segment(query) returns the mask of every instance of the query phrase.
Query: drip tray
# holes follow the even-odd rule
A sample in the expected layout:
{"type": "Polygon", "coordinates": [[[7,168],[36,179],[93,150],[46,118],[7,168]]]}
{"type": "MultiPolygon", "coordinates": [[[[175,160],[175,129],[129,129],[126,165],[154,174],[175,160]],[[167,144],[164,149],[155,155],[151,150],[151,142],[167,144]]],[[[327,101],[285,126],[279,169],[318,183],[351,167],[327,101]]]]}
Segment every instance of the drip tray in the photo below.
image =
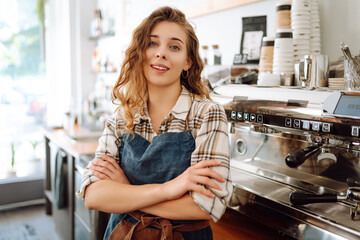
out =
{"type": "Polygon", "coordinates": [[[326,189],[326,192],[339,193],[343,193],[345,194],[348,187],[345,183],[342,183],[328,178],[298,170],[287,167],[274,164],[270,161],[264,161],[256,158],[253,160],[250,159],[241,161],[235,160],[231,160],[231,167],[237,169],[261,176],[261,177],[282,183],[296,188],[315,193],[323,193],[326,189]]]}
{"type": "MultiPolygon", "coordinates": [[[[302,231],[307,227],[317,231],[323,235],[326,233],[332,235],[337,235],[337,238],[325,238],[329,239],[356,239],[360,238],[360,221],[352,221],[350,218],[350,204],[346,202],[328,203],[316,203],[303,206],[292,206],[289,200],[289,194],[293,191],[302,189],[281,181],[284,178],[267,177],[268,170],[264,171],[248,163],[236,163],[232,162],[231,171],[234,187],[233,206],[238,205],[233,208],[255,219],[262,219],[264,216],[256,216],[254,210],[258,208],[265,208],[264,213],[268,212],[270,216],[281,216],[288,219],[290,226],[297,228],[291,230],[285,225],[281,225],[275,226],[277,221],[267,221],[268,225],[293,237],[298,238],[303,234],[302,231]],[[257,173],[252,172],[255,168],[258,169],[257,173]],[[245,166],[247,169],[241,168],[245,166]]],[[[282,176],[281,174],[276,176],[282,176]]]]}

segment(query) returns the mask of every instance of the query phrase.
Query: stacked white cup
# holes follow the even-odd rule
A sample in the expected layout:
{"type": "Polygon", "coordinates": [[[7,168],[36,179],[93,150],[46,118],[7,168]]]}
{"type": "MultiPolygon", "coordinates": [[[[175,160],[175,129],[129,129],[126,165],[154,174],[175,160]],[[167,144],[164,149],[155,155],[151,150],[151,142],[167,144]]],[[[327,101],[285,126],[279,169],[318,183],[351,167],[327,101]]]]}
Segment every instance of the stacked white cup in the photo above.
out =
{"type": "Polygon", "coordinates": [[[294,58],[295,62],[299,62],[303,59],[305,55],[309,55],[311,52],[310,42],[311,32],[311,13],[310,0],[293,0],[291,10],[291,27],[293,32],[294,52],[294,58]]]}
{"type": "Polygon", "coordinates": [[[275,44],[274,44],[273,67],[273,73],[275,74],[288,73],[294,73],[294,48],[292,34],[292,30],[289,28],[279,28],[276,32],[275,44]]]}
{"type": "Polygon", "coordinates": [[[311,55],[317,55],[321,54],[321,43],[320,26],[319,7],[319,0],[310,0],[310,7],[311,17],[310,21],[311,25],[310,44],[311,55]]]}

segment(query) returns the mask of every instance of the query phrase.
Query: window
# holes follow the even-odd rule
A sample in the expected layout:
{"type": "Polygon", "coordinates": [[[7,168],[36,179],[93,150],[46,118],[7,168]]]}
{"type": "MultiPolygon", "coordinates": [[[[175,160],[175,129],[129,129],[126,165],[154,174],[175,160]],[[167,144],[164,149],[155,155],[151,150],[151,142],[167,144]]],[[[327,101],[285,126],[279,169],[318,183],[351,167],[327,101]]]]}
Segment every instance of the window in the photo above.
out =
{"type": "Polygon", "coordinates": [[[1,155],[0,160],[0,179],[8,176],[8,171],[11,167],[13,152],[15,153],[14,157],[17,176],[24,176],[28,174],[29,167],[27,164],[44,155],[43,144],[38,144],[44,141],[41,132],[41,125],[45,122],[46,112],[46,96],[45,63],[44,44],[44,19],[43,8],[44,0],[2,0],[0,3],[0,131],[1,135],[0,142],[0,151],[1,155]]]}

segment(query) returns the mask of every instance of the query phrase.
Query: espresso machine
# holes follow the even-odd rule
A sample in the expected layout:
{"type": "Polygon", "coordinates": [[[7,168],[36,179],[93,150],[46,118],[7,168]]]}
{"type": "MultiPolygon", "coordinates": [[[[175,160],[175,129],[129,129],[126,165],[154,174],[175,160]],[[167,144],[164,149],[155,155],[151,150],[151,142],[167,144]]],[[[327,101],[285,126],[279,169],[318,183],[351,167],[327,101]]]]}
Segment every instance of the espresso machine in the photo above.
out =
{"type": "Polygon", "coordinates": [[[360,92],[347,92],[323,90],[319,91],[276,87],[264,88],[253,86],[229,85],[215,89],[212,98],[224,106],[229,122],[229,137],[231,149],[231,172],[234,188],[234,192],[230,207],[252,218],[277,230],[291,239],[360,239],[360,223],[358,209],[360,202],[360,140],[359,136],[360,120],[360,92]]]}

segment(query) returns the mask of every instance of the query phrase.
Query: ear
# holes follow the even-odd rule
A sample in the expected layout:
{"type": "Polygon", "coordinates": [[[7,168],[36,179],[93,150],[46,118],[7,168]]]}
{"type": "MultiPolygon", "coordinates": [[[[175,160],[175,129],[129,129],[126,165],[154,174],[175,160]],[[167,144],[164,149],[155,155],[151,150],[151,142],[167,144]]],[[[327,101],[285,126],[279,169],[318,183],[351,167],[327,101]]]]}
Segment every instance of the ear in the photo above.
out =
{"type": "Polygon", "coordinates": [[[189,56],[186,61],[186,65],[185,65],[183,70],[186,71],[190,69],[193,63],[191,58],[189,56]]]}

